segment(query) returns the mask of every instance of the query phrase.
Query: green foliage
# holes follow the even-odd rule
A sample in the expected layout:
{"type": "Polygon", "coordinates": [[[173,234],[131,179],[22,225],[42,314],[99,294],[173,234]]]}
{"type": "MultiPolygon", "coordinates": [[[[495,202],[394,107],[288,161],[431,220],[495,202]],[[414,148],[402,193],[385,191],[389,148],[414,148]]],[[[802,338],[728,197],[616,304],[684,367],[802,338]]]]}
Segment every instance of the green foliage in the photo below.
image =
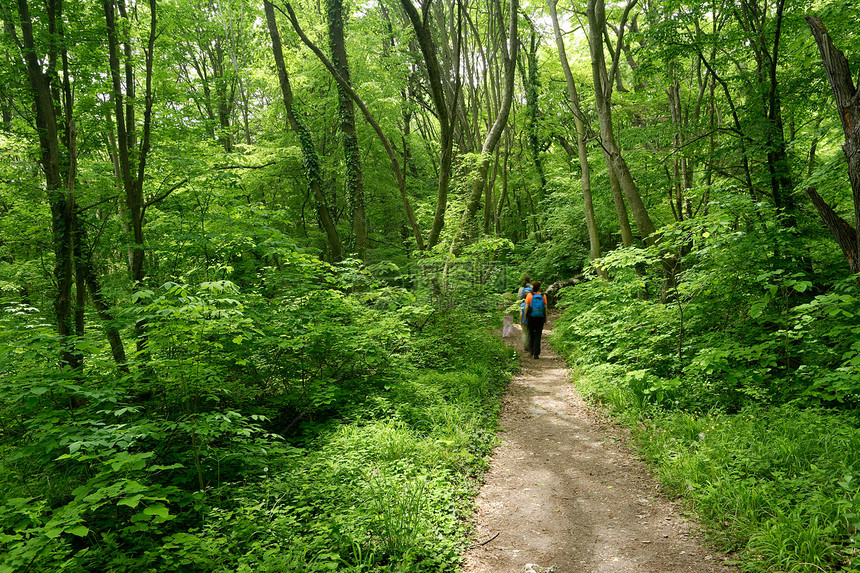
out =
{"type": "Polygon", "coordinates": [[[752,406],[733,416],[715,414],[703,416],[679,412],[658,415],[637,433],[643,453],[659,465],[660,478],[671,492],[688,498],[708,527],[712,538],[728,550],[740,550],[749,558],[744,569],[752,571],[818,571],[856,568],[856,537],[860,523],[860,488],[857,483],[858,459],[857,454],[860,436],[855,417],[818,409],[799,410],[791,405],[765,409],[752,406]]]}
{"type": "Polygon", "coordinates": [[[669,492],[684,497],[703,519],[712,538],[727,550],[741,551],[745,571],[793,571],[854,570],[859,509],[856,482],[859,429],[857,414],[860,353],[860,323],[856,313],[858,285],[854,276],[830,281],[828,272],[818,273],[797,248],[797,236],[757,223],[755,213],[763,207],[738,198],[700,218],[664,227],[660,249],[618,249],[599,261],[614,281],[597,280],[571,288],[564,295],[565,312],[552,333],[552,341],[569,356],[575,367],[577,384],[585,396],[610,406],[631,428],[644,455],[652,461],[669,492]],[[664,269],[663,260],[675,266],[675,283],[669,283],[653,269],[664,269]],[[769,236],[775,250],[762,249],[761,235],[769,236]]]}
{"type": "MultiPolygon", "coordinates": [[[[91,360],[84,383],[79,373],[52,366],[59,342],[32,306],[8,306],[1,319],[0,350],[8,357],[2,368],[2,501],[0,509],[4,572],[26,569],[205,571],[295,570],[320,571],[342,568],[358,571],[454,570],[458,564],[474,476],[483,469],[494,438],[495,418],[512,353],[472,318],[481,300],[463,299],[448,307],[434,307],[433,297],[383,283],[353,261],[334,268],[292,250],[280,251],[281,271],[267,270],[263,292],[244,291],[228,280],[206,281],[195,287],[174,282],[136,292],[122,313],[140,324],[140,361],[130,374],[118,377],[109,365],[91,360]]],[[[101,353],[99,341],[85,336],[74,343],[78,352],[101,353]]]]}

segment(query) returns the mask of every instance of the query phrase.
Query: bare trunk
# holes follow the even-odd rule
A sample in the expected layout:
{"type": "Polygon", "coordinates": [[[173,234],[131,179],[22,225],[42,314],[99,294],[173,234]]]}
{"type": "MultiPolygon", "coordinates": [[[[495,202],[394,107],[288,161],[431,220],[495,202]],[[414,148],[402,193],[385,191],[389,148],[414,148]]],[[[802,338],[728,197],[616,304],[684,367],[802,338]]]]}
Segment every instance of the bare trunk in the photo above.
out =
{"type": "Polygon", "coordinates": [[[854,84],[848,60],[842,51],[836,48],[822,22],[819,18],[807,16],[806,19],[818,45],[826,72],[834,94],[838,114],[842,122],[845,139],[843,150],[847,158],[849,179],[852,187],[852,195],[854,207],[854,240],[851,246],[840,244],[853,272],[858,272],[860,249],[860,189],[860,87],[854,84]]]}
{"type": "Polygon", "coordinates": [[[305,35],[299,24],[292,6],[288,3],[286,8],[293,27],[302,40],[317,56],[326,67],[341,87],[362,112],[366,120],[375,131],[391,161],[395,177],[397,181],[405,214],[410,225],[417,245],[420,250],[424,249],[423,239],[408,196],[403,172],[400,167],[395,150],[364,102],[352,88],[350,84],[339,73],[318,47],[305,35]]]}
{"type": "Polygon", "coordinates": [[[581,182],[586,224],[590,247],[590,259],[593,261],[600,258],[601,250],[594,212],[590,176],[590,166],[588,160],[586,142],[587,135],[584,120],[575,83],[569,65],[563,39],[559,25],[556,8],[557,0],[548,0],[548,3],[561,65],[566,80],[571,107],[573,111],[575,125],[577,133],[577,150],[581,175],[581,182]]]}
{"type": "Polygon", "coordinates": [[[807,187],[806,191],[831,234],[841,248],[852,273],[860,273],[860,250],[858,250],[858,234],[854,227],[837,214],[817,192],[813,187],[807,187]]]}
{"type": "MultiPolygon", "coordinates": [[[[481,151],[481,158],[478,168],[478,172],[473,177],[471,184],[471,192],[459,226],[453,236],[449,253],[454,254],[459,248],[458,242],[467,225],[472,221],[478,209],[486,184],[490,161],[507,123],[512,104],[515,79],[515,70],[518,47],[517,37],[518,23],[517,13],[518,5],[518,0],[510,0],[509,28],[506,39],[503,35],[499,42],[505,67],[505,85],[500,109],[495,121],[486,134],[481,151]],[[510,54],[507,48],[507,38],[513,39],[510,54]]],[[[497,1],[495,6],[501,23],[501,7],[497,1]]]]}
{"type": "MultiPolygon", "coordinates": [[[[73,184],[69,184],[68,177],[70,141],[61,142],[62,132],[63,110],[54,99],[50,87],[51,78],[44,72],[38,59],[31,17],[27,0],[18,0],[18,14],[20,18],[21,42],[21,54],[26,65],[29,82],[31,88],[41,151],[40,160],[45,177],[46,192],[51,214],[52,243],[54,254],[53,278],[57,289],[53,304],[58,336],[61,340],[60,365],[76,368],[81,365],[78,356],[71,351],[70,337],[75,331],[73,316],[72,286],[74,282],[73,269],[73,228],[72,224],[74,204],[73,184]]],[[[48,15],[48,29],[53,34],[57,34],[57,23],[62,17],[62,1],[49,4],[48,15]]],[[[65,94],[65,113],[70,119],[72,102],[69,94],[65,94]]],[[[49,56],[53,63],[58,56],[57,48],[62,42],[57,42],[52,46],[49,56]]]]}
{"type": "Polygon", "coordinates": [[[619,184],[639,230],[647,244],[652,244],[657,240],[654,235],[655,227],[652,222],[627,165],[616,144],[614,137],[610,100],[611,86],[608,82],[602,44],[602,32],[605,27],[605,17],[604,0],[589,0],[587,9],[592,60],[592,73],[595,95],[595,103],[600,125],[601,142],[617,177],[619,184]]]}
{"type": "MultiPolygon", "coordinates": [[[[443,227],[447,203],[448,186],[451,178],[452,170],[455,117],[456,102],[459,89],[459,36],[456,40],[457,52],[453,69],[457,75],[453,89],[453,99],[446,98],[445,89],[450,83],[443,80],[431,31],[431,25],[429,21],[429,12],[432,2],[423,2],[422,11],[420,15],[411,0],[400,0],[402,5],[416,34],[416,38],[423,56],[431,94],[440,130],[440,143],[439,180],[436,207],[427,245],[431,248],[437,244],[443,227]]],[[[458,36],[460,31],[458,22],[458,36]]]]}

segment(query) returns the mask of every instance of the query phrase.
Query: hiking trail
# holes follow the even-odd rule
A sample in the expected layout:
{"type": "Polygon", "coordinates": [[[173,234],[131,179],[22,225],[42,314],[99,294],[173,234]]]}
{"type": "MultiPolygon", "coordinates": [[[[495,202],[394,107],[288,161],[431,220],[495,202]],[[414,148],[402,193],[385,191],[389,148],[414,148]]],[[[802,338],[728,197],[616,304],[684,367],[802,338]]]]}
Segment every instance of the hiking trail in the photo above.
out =
{"type": "Polygon", "coordinates": [[[536,360],[522,351],[520,331],[516,326],[512,335],[504,340],[518,351],[521,370],[507,388],[500,416],[500,444],[495,450],[476,503],[474,546],[465,554],[464,573],[564,573],[667,572],[726,573],[736,570],[726,564],[727,557],[703,546],[696,533],[696,525],[684,517],[679,504],[666,499],[646,467],[626,446],[627,433],[588,407],[572,385],[564,362],[543,339],[541,359],[536,360]]]}

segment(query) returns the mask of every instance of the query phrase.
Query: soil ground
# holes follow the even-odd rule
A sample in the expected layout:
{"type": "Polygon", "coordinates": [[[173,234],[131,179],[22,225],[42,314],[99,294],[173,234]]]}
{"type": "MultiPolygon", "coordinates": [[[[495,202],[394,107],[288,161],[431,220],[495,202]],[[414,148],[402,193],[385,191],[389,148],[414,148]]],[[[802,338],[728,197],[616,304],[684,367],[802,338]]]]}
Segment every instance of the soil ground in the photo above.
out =
{"type": "Polygon", "coordinates": [[[521,370],[508,387],[502,406],[500,440],[476,503],[474,546],[465,555],[464,573],[514,573],[552,571],[558,573],[673,572],[730,572],[726,557],[707,548],[696,534],[696,525],[684,516],[679,505],[663,496],[653,477],[626,445],[627,434],[586,404],[572,385],[564,362],[544,341],[541,357],[537,361],[522,351],[520,331],[516,329],[507,342],[518,349],[521,370]]]}

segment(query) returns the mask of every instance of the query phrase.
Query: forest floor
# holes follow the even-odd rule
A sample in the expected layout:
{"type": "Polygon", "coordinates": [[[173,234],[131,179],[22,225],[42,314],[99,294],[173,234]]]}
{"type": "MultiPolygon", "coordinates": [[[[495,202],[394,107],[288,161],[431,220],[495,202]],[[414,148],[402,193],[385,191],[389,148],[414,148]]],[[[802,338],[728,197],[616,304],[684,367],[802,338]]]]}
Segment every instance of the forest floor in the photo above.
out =
{"type": "Polygon", "coordinates": [[[518,350],[521,369],[506,391],[500,418],[500,445],[496,448],[476,502],[474,546],[466,553],[463,573],[538,573],[681,572],[731,572],[727,557],[706,547],[697,533],[697,525],[684,515],[679,504],[666,498],[645,465],[628,446],[629,433],[583,401],[571,382],[565,363],[544,341],[541,356],[537,361],[522,351],[520,330],[516,326],[512,336],[505,340],[518,350]]]}

